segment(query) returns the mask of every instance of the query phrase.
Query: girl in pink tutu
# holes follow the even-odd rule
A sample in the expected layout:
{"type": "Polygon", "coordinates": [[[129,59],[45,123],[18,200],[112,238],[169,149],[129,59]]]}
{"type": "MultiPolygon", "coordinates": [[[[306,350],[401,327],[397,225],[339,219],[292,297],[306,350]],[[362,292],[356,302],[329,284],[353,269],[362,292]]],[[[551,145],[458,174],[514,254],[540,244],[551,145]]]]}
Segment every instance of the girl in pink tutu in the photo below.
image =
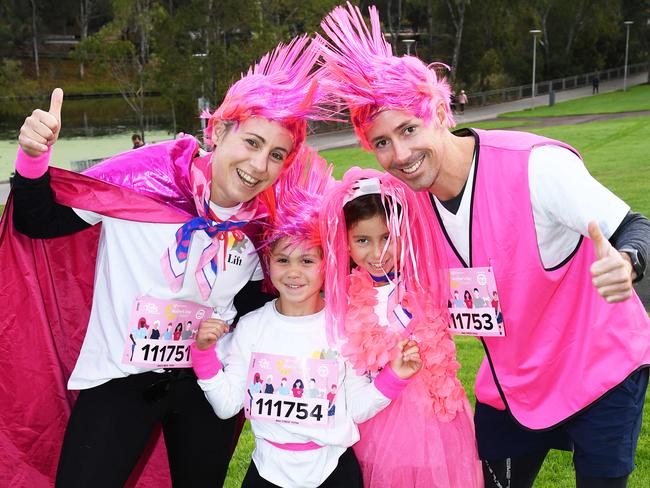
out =
{"type": "Polygon", "coordinates": [[[419,342],[423,366],[398,399],[372,419],[359,425],[361,440],[353,446],[362,469],[365,488],[471,488],[484,486],[476,448],[470,405],[456,374],[460,365],[456,360],[454,343],[447,330],[446,298],[448,287],[448,276],[442,253],[430,244],[441,238],[427,224],[432,209],[424,194],[416,194],[392,176],[375,171],[351,168],[329,198],[321,215],[321,231],[326,259],[325,295],[330,341],[343,344],[341,351],[358,371],[374,376],[399,353],[398,343],[409,336],[419,342]]]}

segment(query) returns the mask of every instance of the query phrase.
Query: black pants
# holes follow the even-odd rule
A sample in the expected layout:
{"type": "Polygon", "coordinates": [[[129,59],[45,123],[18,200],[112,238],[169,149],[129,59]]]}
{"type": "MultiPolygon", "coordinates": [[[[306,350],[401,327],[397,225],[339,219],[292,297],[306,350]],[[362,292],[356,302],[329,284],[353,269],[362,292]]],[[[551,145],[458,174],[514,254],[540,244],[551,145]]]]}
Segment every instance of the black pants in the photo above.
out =
{"type": "MultiPolygon", "coordinates": [[[[363,480],[361,470],[357,459],[352,448],[348,448],[340,457],[336,468],[320,486],[320,488],[363,488],[363,480]]],[[[268,481],[261,477],[254,463],[252,460],[242,484],[242,488],[281,488],[276,485],[268,481]]]]}
{"type": "Polygon", "coordinates": [[[81,391],[67,426],[57,472],[56,486],[61,488],[82,487],[119,487],[123,486],[139,459],[155,428],[161,423],[166,445],[173,486],[178,487],[219,487],[223,484],[235,439],[238,416],[224,421],[218,418],[205,398],[191,369],[177,369],[162,373],[149,372],[112,380],[97,387],[81,391]]]}
{"type": "Polygon", "coordinates": [[[620,488],[626,486],[628,477],[634,467],[634,457],[642,423],[642,414],[648,382],[649,370],[644,367],[631,375],[588,408],[556,428],[544,431],[534,431],[526,430],[514,421],[508,413],[477,402],[475,410],[475,421],[479,455],[483,461],[483,470],[486,488],[531,488],[550,448],[574,451],[573,459],[576,472],[576,487],[581,488],[620,488]]]}

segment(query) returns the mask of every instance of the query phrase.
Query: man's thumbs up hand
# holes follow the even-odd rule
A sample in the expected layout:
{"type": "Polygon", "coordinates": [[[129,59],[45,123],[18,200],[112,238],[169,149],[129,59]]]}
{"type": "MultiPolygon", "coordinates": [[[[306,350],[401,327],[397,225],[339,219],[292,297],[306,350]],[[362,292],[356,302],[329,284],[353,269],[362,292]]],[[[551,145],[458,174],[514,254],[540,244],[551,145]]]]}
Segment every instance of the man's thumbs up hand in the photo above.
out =
{"type": "Polygon", "coordinates": [[[616,250],[603,234],[597,222],[591,221],[588,226],[589,236],[593,242],[596,259],[590,269],[592,276],[592,282],[598,291],[598,293],[611,303],[623,301],[631,297],[633,288],[632,283],[632,266],[629,256],[616,250]]]}

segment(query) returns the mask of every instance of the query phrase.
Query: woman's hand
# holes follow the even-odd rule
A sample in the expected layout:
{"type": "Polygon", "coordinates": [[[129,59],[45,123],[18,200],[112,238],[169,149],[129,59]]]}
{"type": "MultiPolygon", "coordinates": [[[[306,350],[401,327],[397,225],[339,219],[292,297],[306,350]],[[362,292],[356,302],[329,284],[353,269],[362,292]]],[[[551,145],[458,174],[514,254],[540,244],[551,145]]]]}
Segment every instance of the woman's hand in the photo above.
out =
{"type": "Polygon", "coordinates": [[[30,116],[26,118],[24,123],[20,130],[19,139],[19,145],[26,154],[32,157],[38,157],[47,151],[49,146],[52,146],[57,140],[59,135],[61,124],[61,111],[63,100],[63,89],[57,88],[52,92],[50,106],[48,112],[38,109],[34,110],[30,116]]]}

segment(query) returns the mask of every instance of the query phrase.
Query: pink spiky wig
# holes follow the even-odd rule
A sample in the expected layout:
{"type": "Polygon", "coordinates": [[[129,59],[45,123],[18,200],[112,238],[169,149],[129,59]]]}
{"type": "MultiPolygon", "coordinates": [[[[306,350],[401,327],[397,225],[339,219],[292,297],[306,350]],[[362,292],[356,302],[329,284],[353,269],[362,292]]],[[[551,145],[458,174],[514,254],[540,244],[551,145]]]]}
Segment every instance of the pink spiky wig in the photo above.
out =
{"type": "Polygon", "coordinates": [[[442,107],[446,115],[443,126],[452,128],[455,124],[450,107],[451,91],[447,81],[436,73],[435,68],[446,65],[438,62],[428,66],[418,58],[413,56],[394,57],[390,44],[386,42],[381,31],[378,10],[373,6],[369,7],[371,29],[369,30],[358,7],[347,2],[347,7],[338,6],[323,19],[321,26],[329,40],[317,34],[316,41],[320,44],[324,63],[323,84],[334,99],[342,100],[349,109],[352,123],[364,149],[372,150],[365,134],[368,127],[377,114],[384,110],[397,110],[413,114],[427,123],[439,124],[436,114],[438,107],[442,107]]]}
{"type": "Polygon", "coordinates": [[[304,144],[296,156],[295,163],[281,175],[275,186],[275,195],[276,207],[264,234],[262,247],[267,256],[274,243],[281,239],[286,238],[289,246],[305,245],[306,249],[322,245],[319,224],[319,213],[323,198],[335,182],[332,176],[333,166],[320,156],[316,150],[304,144]]]}
{"type": "Polygon", "coordinates": [[[405,184],[388,174],[373,170],[354,167],[346,172],[341,182],[337,182],[333,190],[329,192],[320,215],[320,228],[325,259],[325,294],[328,334],[328,339],[335,345],[345,338],[345,319],[348,307],[347,293],[348,281],[351,270],[346,223],[343,209],[346,203],[355,198],[359,192],[360,182],[367,180],[378,180],[385,211],[384,217],[391,237],[388,244],[394,250],[392,268],[395,272],[398,297],[406,289],[426,293],[439,311],[446,310],[446,299],[448,292],[448,270],[442,246],[435,245],[443,239],[428,223],[435,216],[426,192],[413,192],[405,184]]]}
{"type": "Polygon", "coordinates": [[[307,119],[325,119],[321,106],[316,101],[320,98],[315,67],[319,54],[319,47],[310,41],[308,34],[293,39],[288,45],[280,44],[268,53],[239,80],[230,87],[221,105],[213,113],[205,112],[201,116],[209,120],[204,134],[207,141],[211,140],[215,121],[233,122],[237,125],[250,117],[259,116],[279,123],[291,133],[293,148],[287,159],[287,166],[291,163],[306,138],[307,119]]]}

